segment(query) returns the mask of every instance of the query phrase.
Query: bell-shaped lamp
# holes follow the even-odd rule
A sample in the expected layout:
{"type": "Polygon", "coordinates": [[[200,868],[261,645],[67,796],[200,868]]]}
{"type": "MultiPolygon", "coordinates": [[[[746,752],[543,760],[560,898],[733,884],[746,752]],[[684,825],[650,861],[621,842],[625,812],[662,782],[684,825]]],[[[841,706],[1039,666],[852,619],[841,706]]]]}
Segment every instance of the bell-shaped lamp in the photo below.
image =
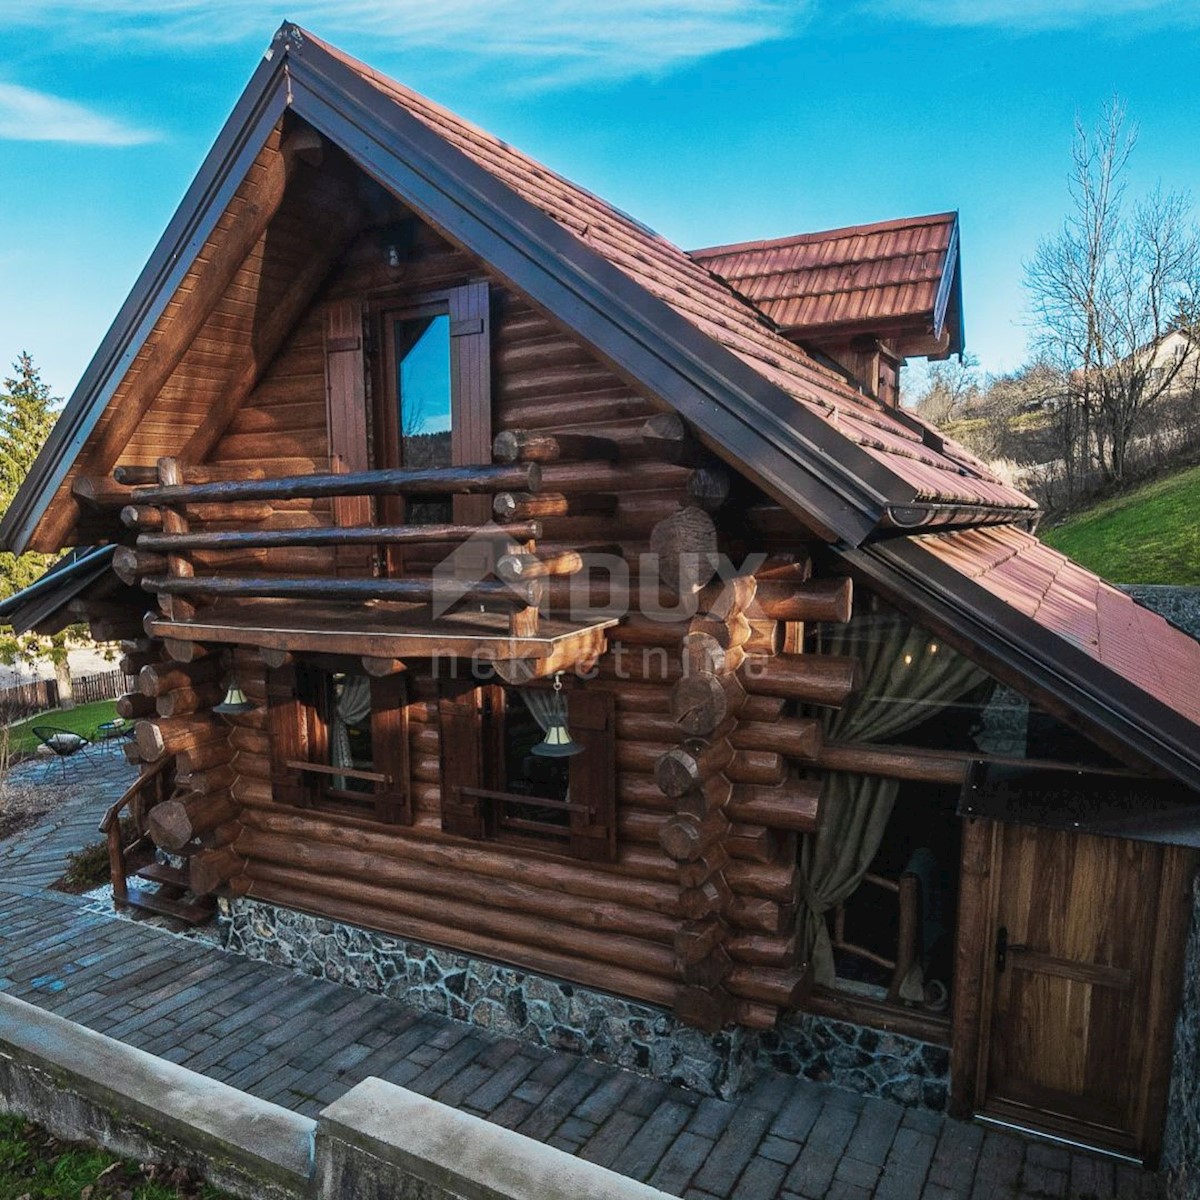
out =
{"type": "Polygon", "coordinates": [[[532,754],[539,757],[550,758],[570,757],[582,753],[586,747],[572,739],[566,722],[567,716],[565,702],[562,695],[561,675],[555,674],[553,702],[553,715],[541,742],[532,747],[532,754]]]}
{"type": "Polygon", "coordinates": [[[225,697],[222,702],[213,708],[213,712],[224,715],[235,715],[250,711],[256,706],[247,699],[235,678],[229,683],[225,697]]]}

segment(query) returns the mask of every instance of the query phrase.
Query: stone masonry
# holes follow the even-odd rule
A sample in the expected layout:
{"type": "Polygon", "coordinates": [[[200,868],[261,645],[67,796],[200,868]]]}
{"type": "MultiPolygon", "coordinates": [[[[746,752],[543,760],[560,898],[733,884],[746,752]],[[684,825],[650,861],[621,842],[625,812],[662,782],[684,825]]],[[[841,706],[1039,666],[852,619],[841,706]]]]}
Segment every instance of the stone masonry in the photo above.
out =
{"type": "Polygon", "coordinates": [[[915,1107],[944,1111],[948,1094],[949,1052],[945,1048],[839,1021],[805,1014],[764,1035],[737,1029],[710,1036],[680,1023],[666,1010],[514,969],[246,898],[221,902],[222,945],[229,951],[400,1000],[404,1003],[553,1049],[578,1053],[705,1094],[729,1098],[749,1085],[759,1065],[915,1107]]]}

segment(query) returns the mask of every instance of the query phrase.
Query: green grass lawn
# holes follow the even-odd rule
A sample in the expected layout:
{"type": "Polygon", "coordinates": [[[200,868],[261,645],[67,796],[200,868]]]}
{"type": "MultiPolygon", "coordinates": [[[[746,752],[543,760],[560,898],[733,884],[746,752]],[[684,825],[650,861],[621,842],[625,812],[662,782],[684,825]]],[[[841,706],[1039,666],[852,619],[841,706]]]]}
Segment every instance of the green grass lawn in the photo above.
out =
{"type": "Polygon", "coordinates": [[[222,1193],[201,1183],[188,1172],[173,1172],[169,1167],[145,1169],[88,1145],[62,1143],[38,1127],[17,1116],[0,1116],[0,1200],[14,1200],[26,1196],[39,1200],[77,1200],[84,1188],[94,1187],[96,1199],[125,1195],[134,1200],[176,1200],[181,1197],[195,1197],[199,1200],[233,1200],[222,1193]],[[108,1172],[96,1187],[103,1172],[108,1172]]]}
{"type": "Polygon", "coordinates": [[[116,700],[94,702],[68,710],[53,709],[9,726],[9,753],[13,755],[27,753],[36,749],[39,744],[32,731],[32,727],[45,725],[78,733],[91,738],[98,724],[116,717],[116,700]]]}
{"type": "Polygon", "coordinates": [[[1200,467],[1192,467],[1099,503],[1066,519],[1060,526],[1040,530],[1044,541],[1113,583],[1200,585],[1200,467]]]}

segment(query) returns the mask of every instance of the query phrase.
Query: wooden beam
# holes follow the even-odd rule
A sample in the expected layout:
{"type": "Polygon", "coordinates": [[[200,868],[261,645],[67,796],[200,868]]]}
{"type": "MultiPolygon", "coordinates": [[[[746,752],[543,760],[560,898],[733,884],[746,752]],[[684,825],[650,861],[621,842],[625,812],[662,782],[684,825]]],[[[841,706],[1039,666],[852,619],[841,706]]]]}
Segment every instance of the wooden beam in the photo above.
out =
{"type": "Polygon", "coordinates": [[[410,578],[406,579],[313,577],[308,578],[227,576],[192,578],[144,577],[140,583],[146,591],[167,595],[252,597],[267,598],[364,600],[381,599],[400,601],[455,603],[459,600],[521,607],[536,606],[542,597],[540,580],[505,582],[490,580],[472,582],[431,578],[410,578]]]}
{"type": "Polygon", "coordinates": [[[150,533],[138,535],[139,550],[188,550],[195,549],[226,550],[304,546],[335,546],[345,544],[407,544],[459,542],[478,537],[507,541],[537,540],[542,536],[541,524],[535,520],[500,526],[494,525],[477,526],[448,524],[425,525],[316,527],[279,530],[209,531],[177,535],[150,533]]]}
{"type": "Polygon", "coordinates": [[[136,504],[181,504],[284,500],[360,495],[414,494],[419,495],[445,495],[492,492],[515,488],[536,492],[540,486],[540,471],[537,464],[416,469],[392,468],[361,472],[331,473],[134,489],[133,497],[136,504]]]}

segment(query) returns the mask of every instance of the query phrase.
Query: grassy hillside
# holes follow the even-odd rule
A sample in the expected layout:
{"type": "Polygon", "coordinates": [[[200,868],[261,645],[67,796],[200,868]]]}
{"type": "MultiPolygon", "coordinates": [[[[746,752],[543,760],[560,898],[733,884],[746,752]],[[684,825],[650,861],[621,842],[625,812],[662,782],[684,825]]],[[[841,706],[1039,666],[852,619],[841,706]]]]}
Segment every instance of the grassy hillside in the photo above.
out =
{"type": "Polygon", "coordinates": [[[1061,525],[1040,530],[1044,541],[1114,583],[1200,585],[1200,467],[1192,467],[1101,502],[1066,519],[1061,525]]]}

